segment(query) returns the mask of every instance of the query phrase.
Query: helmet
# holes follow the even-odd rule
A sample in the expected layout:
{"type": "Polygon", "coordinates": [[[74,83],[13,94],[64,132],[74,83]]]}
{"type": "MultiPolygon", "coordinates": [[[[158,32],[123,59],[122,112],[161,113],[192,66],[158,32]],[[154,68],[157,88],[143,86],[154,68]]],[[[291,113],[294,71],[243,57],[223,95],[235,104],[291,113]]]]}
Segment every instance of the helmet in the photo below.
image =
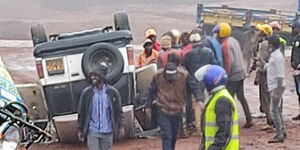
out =
{"type": "Polygon", "coordinates": [[[147,38],[152,35],[156,35],[156,33],[155,29],[151,28],[150,28],[146,30],[145,33],[145,37],[147,38]]]}
{"type": "Polygon", "coordinates": [[[189,40],[193,43],[196,43],[201,41],[201,37],[199,33],[194,33],[189,36],[189,40]]]}
{"type": "Polygon", "coordinates": [[[208,91],[210,91],[219,86],[224,85],[226,84],[227,80],[227,74],[225,70],[221,67],[217,65],[205,65],[197,70],[194,75],[197,80],[199,81],[203,81],[208,91]]]}
{"type": "Polygon", "coordinates": [[[273,30],[271,26],[268,24],[258,24],[257,27],[258,30],[262,31],[265,35],[269,36],[273,34],[273,30]]]}
{"type": "Polygon", "coordinates": [[[278,21],[274,21],[270,23],[270,27],[271,26],[273,30],[276,29],[281,30],[281,26],[278,21]]]}
{"type": "Polygon", "coordinates": [[[217,36],[221,38],[230,36],[232,31],[231,26],[227,23],[221,23],[217,25],[213,28],[213,33],[217,33],[219,35],[217,36]]]}

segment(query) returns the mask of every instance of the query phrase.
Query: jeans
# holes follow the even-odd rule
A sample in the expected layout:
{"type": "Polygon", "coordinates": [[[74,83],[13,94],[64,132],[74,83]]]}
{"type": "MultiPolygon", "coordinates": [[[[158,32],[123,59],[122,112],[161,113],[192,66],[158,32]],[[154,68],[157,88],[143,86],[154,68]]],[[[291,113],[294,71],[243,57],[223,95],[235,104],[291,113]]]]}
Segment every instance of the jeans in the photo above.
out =
{"type": "Polygon", "coordinates": [[[110,133],[106,134],[94,132],[93,131],[89,131],[87,138],[87,145],[89,150],[112,150],[113,140],[113,133],[110,133]]]}
{"type": "Polygon", "coordinates": [[[157,112],[158,114],[158,125],[160,126],[162,134],[162,149],[165,150],[174,150],[175,148],[176,143],[177,139],[177,135],[179,124],[181,118],[181,114],[175,115],[170,115],[163,112],[162,112],[159,108],[157,112]]]}
{"type": "Polygon", "coordinates": [[[252,119],[249,107],[246,99],[244,95],[244,80],[239,80],[241,81],[228,81],[227,85],[226,87],[230,94],[231,94],[234,98],[236,94],[237,95],[237,99],[241,102],[246,118],[246,122],[248,123],[252,121],[252,119]]]}
{"type": "Polygon", "coordinates": [[[284,135],[284,127],[282,113],[282,96],[285,89],[283,88],[278,88],[270,92],[271,104],[270,103],[271,114],[273,119],[273,123],[276,129],[277,136],[279,137],[283,137],[284,135]]]}

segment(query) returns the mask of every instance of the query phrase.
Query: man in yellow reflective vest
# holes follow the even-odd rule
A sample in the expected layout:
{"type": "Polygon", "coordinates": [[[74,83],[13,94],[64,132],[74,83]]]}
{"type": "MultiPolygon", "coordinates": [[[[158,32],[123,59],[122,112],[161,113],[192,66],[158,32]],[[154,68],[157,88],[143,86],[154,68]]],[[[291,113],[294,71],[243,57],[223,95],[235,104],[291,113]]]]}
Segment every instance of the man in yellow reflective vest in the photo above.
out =
{"type": "Polygon", "coordinates": [[[238,112],[236,104],[234,98],[230,94],[225,87],[227,80],[227,76],[226,72],[222,67],[215,65],[206,65],[197,70],[194,75],[198,81],[204,82],[206,88],[210,95],[209,99],[205,103],[205,107],[204,112],[202,115],[202,139],[198,150],[239,150],[239,133],[238,116],[238,112]]]}

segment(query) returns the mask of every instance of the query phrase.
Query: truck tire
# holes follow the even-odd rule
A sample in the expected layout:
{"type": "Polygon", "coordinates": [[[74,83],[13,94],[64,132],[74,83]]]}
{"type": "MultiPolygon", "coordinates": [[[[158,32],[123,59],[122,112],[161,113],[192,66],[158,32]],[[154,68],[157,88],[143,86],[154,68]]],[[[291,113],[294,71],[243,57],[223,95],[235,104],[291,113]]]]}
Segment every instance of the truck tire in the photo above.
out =
{"type": "Polygon", "coordinates": [[[115,30],[130,30],[130,27],[127,13],[125,12],[116,12],[114,15],[114,20],[115,30]]]}
{"type": "Polygon", "coordinates": [[[121,78],[123,71],[124,65],[124,61],[120,52],[116,47],[109,43],[103,43],[97,43],[90,46],[84,53],[82,60],[82,69],[85,76],[87,79],[89,76],[89,72],[91,72],[95,65],[99,65],[102,61],[108,64],[108,70],[107,74],[106,79],[110,84],[114,84],[115,83],[121,78]]]}
{"type": "Polygon", "coordinates": [[[31,27],[31,33],[33,44],[35,47],[38,44],[43,43],[48,41],[48,39],[43,25],[42,24],[38,24],[36,25],[31,27]]]}

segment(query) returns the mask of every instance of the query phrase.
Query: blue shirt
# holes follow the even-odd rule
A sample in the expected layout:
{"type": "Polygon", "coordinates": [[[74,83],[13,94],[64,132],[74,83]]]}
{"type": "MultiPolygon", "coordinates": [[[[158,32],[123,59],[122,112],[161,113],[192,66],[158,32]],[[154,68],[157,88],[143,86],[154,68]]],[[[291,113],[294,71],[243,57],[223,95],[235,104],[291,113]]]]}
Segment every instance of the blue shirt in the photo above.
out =
{"type": "Polygon", "coordinates": [[[100,90],[95,87],[93,89],[93,94],[92,111],[90,120],[89,125],[89,129],[95,132],[104,133],[112,133],[113,129],[112,128],[111,107],[109,99],[106,93],[106,89],[107,89],[106,85],[104,85],[102,90],[100,90]]]}

